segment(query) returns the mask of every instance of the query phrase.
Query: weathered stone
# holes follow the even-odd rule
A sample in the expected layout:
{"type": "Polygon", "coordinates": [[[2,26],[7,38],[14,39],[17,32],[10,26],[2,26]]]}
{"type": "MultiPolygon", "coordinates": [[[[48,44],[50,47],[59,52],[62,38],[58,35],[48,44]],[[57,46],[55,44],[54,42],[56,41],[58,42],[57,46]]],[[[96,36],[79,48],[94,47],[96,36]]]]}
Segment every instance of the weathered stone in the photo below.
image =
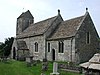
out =
{"type": "Polygon", "coordinates": [[[42,61],[43,58],[47,58],[50,61],[65,61],[78,63],[83,62],[89,60],[92,56],[93,54],[97,52],[97,48],[99,47],[98,38],[99,38],[96,30],[92,20],[88,12],[84,15],[76,18],[64,21],[60,14],[60,12],[57,13],[59,13],[58,15],[45,20],[41,21],[37,23],[28,24],[30,23],[27,23],[33,19],[33,18],[31,14],[30,14],[28,10],[27,12],[23,13],[24,17],[22,16],[18,17],[17,19],[17,23],[16,38],[13,44],[11,54],[13,58],[14,54],[14,48],[16,53],[15,57],[23,58],[21,57],[27,52],[24,52],[25,50],[20,51],[17,44],[17,41],[25,41],[26,44],[29,51],[29,55],[30,55],[34,56],[34,60],[38,60],[42,61]],[[60,53],[59,50],[59,41],[63,41],[64,48],[63,49],[63,53],[60,53]],[[37,52],[35,51],[36,47],[35,48],[35,43],[39,44],[38,45],[37,49],[39,50],[37,52]],[[87,33],[89,33],[89,43],[87,43],[87,33]],[[48,52],[48,47],[47,43],[50,43],[50,52],[48,52]],[[27,14],[28,11],[28,16],[27,14]]]}
{"type": "Polygon", "coordinates": [[[50,75],[59,75],[58,70],[58,64],[59,63],[55,62],[53,64],[53,73],[50,73],[50,75]]]}

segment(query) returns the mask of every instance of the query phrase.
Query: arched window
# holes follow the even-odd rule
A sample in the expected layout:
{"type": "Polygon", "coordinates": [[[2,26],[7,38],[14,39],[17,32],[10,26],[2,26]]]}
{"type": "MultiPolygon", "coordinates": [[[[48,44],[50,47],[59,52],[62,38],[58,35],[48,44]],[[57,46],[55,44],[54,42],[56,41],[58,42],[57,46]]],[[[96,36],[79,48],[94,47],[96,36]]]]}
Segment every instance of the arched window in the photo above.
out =
{"type": "Polygon", "coordinates": [[[35,52],[38,52],[38,44],[39,43],[35,42],[35,52]]]}
{"type": "Polygon", "coordinates": [[[58,47],[59,45],[59,53],[63,53],[64,51],[64,45],[63,41],[59,41],[58,45],[59,43],[58,47]]]}

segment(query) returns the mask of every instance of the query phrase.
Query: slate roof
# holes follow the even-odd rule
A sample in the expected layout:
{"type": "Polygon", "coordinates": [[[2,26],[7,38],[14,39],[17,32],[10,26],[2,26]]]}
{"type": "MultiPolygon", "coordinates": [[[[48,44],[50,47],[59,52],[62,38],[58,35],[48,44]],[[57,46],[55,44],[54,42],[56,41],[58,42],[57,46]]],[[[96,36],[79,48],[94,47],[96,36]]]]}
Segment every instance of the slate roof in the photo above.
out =
{"type": "Polygon", "coordinates": [[[17,46],[18,50],[28,50],[27,46],[25,41],[17,41],[17,46]]]}
{"type": "Polygon", "coordinates": [[[45,20],[35,23],[30,26],[21,33],[23,34],[17,35],[17,38],[23,37],[27,37],[31,36],[40,35],[44,33],[45,33],[45,32],[49,27],[50,25],[51,27],[52,22],[58,17],[56,16],[49,18],[45,20]]]}
{"type": "Polygon", "coordinates": [[[48,39],[48,40],[53,39],[57,39],[70,37],[74,36],[76,34],[78,26],[79,26],[82,21],[84,16],[82,16],[68,20],[62,22],[55,31],[48,39]]]}
{"type": "MultiPolygon", "coordinates": [[[[53,30],[52,34],[46,39],[50,40],[55,39],[66,38],[70,37],[75,36],[76,32],[77,34],[78,29],[82,22],[86,14],[85,15],[78,17],[74,18],[64,21],[60,22],[62,23],[58,25],[56,29],[55,27],[55,30],[53,30]]],[[[55,18],[56,20],[58,16],[54,16],[54,17],[49,18],[45,20],[32,24],[27,28],[19,35],[15,36],[18,38],[21,38],[26,37],[35,36],[44,34],[47,30],[52,24],[55,20],[55,18]]],[[[25,12],[26,14],[31,12],[29,11],[25,12]]],[[[23,14],[19,16],[20,17],[24,16],[23,15],[23,14]]]]}

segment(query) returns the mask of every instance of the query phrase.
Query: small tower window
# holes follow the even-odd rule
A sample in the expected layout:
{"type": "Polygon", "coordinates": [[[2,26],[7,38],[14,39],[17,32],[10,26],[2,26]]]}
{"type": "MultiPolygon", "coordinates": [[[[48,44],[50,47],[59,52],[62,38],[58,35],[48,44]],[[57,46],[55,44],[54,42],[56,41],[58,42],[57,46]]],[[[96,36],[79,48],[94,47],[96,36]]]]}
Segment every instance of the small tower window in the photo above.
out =
{"type": "Polygon", "coordinates": [[[50,52],[50,43],[48,43],[48,52],[50,52]]]}
{"type": "Polygon", "coordinates": [[[86,43],[89,44],[90,42],[90,33],[88,31],[86,34],[86,43]]]}
{"type": "Polygon", "coordinates": [[[61,41],[57,44],[59,44],[59,53],[63,53],[64,51],[64,45],[63,41],[61,41]]]}
{"type": "Polygon", "coordinates": [[[38,44],[39,43],[35,42],[35,52],[38,52],[38,44]]]}

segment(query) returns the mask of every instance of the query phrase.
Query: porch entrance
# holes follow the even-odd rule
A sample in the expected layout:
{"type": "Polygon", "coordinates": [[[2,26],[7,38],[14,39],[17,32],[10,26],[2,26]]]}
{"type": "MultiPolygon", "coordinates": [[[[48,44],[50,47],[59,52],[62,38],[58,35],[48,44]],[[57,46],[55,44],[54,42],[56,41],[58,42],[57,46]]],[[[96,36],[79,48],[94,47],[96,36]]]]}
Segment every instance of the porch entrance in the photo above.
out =
{"type": "Polygon", "coordinates": [[[14,46],[13,49],[13,59],[16,59],[16,50],[14,46]]]}

